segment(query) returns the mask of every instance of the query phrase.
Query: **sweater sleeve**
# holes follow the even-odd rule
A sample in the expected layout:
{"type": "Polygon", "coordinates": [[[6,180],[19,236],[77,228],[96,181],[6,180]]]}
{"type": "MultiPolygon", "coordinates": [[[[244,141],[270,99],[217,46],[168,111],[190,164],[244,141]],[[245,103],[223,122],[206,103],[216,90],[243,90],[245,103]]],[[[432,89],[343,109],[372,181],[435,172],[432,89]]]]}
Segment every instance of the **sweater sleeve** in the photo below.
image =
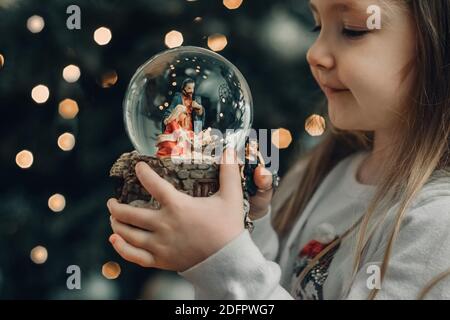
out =
{"type": "MultiPolygon", "coordinates": [[[[394,245],[385,277],[381,283],[376,299],[417,299],[424,288],[439,275],[450,269],[450,196],[442,201],[434,201],[426,205],[410,211],[406,217],[394,245]]],[[[381,263],[387,242],[383,240],[381,245],[363,266],[357,275],[349,292],[348,299],[367,299],[370,290],[376,282],[374,281],[381,263]]],[[[443,278],[425,297],[427,299],[450,299],[450,278],[443,278]]]]}
{"type": "Polygon", "coordinates": [[[254,230],[250,235],[255,244],[260,250],[264,257],[269,260],[274,261],[278,253],[279,247],[279,242],[278,237],[275,231],[272,226],[271,222],[272,218],[272,207],[270,204],[267,214],[261,218],[253,221],[254,225],[254,230]]]}
{"type": "Polygon", "coordinates": [[[251,236],[246,228],[241,234],[215,253],[196,265],[178,274],[185,278],[194,286],[196,299],[253,299],[257,300],[264,299],[294,299],[280,284],[281,270],[278,264],[269,260],[276,255],[278,248],[278,242],[277,237],[270,224],[270,209],[268,214],[264,217],[255,221],[255,228],[251,236]]]}

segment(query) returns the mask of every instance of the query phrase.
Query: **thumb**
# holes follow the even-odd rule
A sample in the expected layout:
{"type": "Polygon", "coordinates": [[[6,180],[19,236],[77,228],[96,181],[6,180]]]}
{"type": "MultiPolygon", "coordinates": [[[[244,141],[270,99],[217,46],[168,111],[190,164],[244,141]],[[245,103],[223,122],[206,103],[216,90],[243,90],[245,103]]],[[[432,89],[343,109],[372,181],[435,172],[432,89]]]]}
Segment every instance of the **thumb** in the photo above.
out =
{"type": "Polygon", "coordinates": [[[222,157],[220,168],[219,180],[220,188],[220,193],[226,200],[233,201],[242,201],[243,196],[242,191],[240,171],[239,168],[236,151],[232,148],[227,148],[224,153],[222,157]]]}
{"type": "Polygon", "coordinates": [[[165,205],[169,203],[173,198],[178,191],[167,181],[158,175],[147,163],[143,162],[138,162],[135,167],[136,176],[139,180],[143,186],[161,205],[165,205]]]}

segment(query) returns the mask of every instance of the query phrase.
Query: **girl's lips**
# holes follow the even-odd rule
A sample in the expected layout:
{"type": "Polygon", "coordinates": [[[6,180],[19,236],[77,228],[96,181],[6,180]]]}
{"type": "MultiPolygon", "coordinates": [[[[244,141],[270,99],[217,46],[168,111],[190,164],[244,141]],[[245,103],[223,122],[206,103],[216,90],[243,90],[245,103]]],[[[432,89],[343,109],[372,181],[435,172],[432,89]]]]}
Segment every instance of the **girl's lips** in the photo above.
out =
{"type": "Polygon", "coordinates": [[[340,93],[347,92],[350,90],[346,89],[338,89],[330,87],[323,85],[321,85],[322,89],[327,96],[331,96],[340,93]]]}

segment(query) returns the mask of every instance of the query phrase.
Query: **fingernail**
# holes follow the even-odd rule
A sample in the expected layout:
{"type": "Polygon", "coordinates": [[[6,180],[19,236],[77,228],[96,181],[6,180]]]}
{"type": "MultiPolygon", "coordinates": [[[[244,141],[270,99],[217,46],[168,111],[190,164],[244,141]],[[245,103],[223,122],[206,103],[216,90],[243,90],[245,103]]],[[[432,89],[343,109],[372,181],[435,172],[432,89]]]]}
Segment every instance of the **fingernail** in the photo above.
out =
{"type": "Polygon", "coordinates": [[[109,242],[112,244],[114,244],[116,240],[114,236],[114,234],[109,237],[109,242]]]}
{"type": "Polygon", "coordinates": [[[141,172],[143,164],[144,165],[145,165],[144,162],[141,161],[139,162],[135,165],[135,171],[138,175],[141,172]]]}
{"type": "Polygon", "coordinates": [[[111,207],[112,199],[109,199],[106,204],[107,204],[107,207],[110,211],[111,209],[111,207]]]}

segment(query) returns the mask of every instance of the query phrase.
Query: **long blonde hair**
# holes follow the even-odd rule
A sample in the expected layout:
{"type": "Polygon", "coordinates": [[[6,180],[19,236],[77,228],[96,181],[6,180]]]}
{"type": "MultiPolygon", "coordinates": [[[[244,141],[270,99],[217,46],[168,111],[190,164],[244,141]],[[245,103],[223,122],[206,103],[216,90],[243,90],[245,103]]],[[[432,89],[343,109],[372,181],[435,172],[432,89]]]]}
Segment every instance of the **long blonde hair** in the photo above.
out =
{"type": "MultiPolygon", "coordinates": [[[[449,142],[450,136],[450,0],[404,0],[416,23],[416,58],[405,69],[405,78],[407,72],[414,72],[415,80],[411,95],[405,103],[406,108],[397,128],[396,137],[393,143],[395,151],[390,154],[386,167],[376,188],[375,194],[358,226],[357,243],[352,272],[353,278],[359,270],[364,250],[370,239],[369,227],[374,220],[375,214],[386,214],[388,208],[398,203],[398,209],[395,215],[381,266],[381,281],[385,276],[394,242],[398,235],[402,221],[416,196],[435,171],[443,169],[450,176],[449,142]]],[[[309,201],[321,182],[339,161],[356,151],[373,149],[373,134],[368,132],[355,132],[339,130],[331,127],[326,133],[321,143],[299,160],[307,164],[302,177],[298,181],[294,194],[275,211],[272,223],[278,234],[282,237],[288,233],[309,201]]],[[[368,298],[372,299],[376,297],[379,289],[373,289],[368,298]]],[[[337,241],[324,250],[330,250],[340,242],[337,241]]]]}

